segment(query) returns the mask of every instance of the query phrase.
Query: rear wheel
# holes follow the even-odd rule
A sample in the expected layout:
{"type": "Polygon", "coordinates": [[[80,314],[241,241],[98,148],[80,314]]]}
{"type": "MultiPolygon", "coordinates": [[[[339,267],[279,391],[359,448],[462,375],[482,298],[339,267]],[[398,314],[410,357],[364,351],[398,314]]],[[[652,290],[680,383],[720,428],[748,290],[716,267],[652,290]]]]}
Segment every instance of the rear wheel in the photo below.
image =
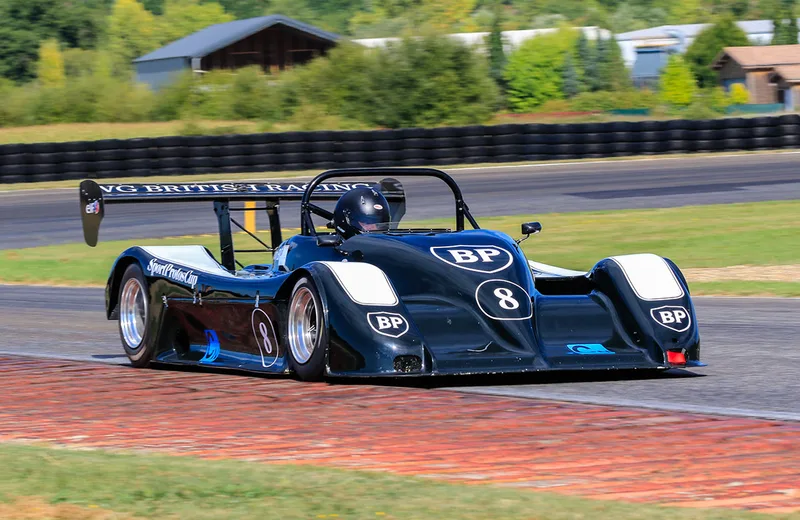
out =
{"type": "Polygon", "coordinates": [[[154,342],[152,341],[149,320],[149,297],[148,288],[141,267],[134,263],[128,267],[123,275],[120,286],[118,306],[119,314],[119,332],[123,347],[133,367],[144,367],[148,365],[154,350],[154,342]]]}
{"type": "Polygon", "coordinates": [[[319,380],[324,376],[326,352],[328,345],[327,329],[323,310],[317,289],[312,280],[308,278],[300,278],[293,289],[288,309],[287,328],[287,337],[290,366],[300,379],[307,381],[314,381],[319,380]]]}

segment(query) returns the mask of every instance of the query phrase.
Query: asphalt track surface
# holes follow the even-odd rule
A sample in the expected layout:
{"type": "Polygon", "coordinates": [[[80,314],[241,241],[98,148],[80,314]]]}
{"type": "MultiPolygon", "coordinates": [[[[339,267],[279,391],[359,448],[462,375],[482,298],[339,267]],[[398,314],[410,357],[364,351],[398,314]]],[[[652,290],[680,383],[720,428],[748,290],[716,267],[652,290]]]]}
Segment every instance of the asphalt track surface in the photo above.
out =
{"type": "MultiPolygon", "coordinates": [[[[696,303],[702,342],[702,358],[709,366],[690,371],[674,370],[655,376],[614,372],[529,374],[522,376],[506,376],[404,380],[401,384],[432,386],[469,392],[605,404],[800,421],[799,385],[800,368],[800,299],[714,298],[698,297],[696,303]]],[[[95,288],[73,288],[0,286],[0,353],[126,364],[115,322],[105,320],[103,290],[95,288]]],[[[377,384],[398,384],[390,379],[377,384]]]]}
{"type": "MultiPolygon", "coordinates": [[[[473,214],[479,219],[483,216],[637,208],[670,207],[689,205],[800,199],[800,153],[651,158],[639,160],[487,167],[453,171],[473,214]]],[[[82,241],[82,236],[78,214],[77,189],[0,192],[0,249],[25,247],[82,241]]],[[[114,206],[107,209],[100,240],[157,237],[216,232],[216,221],[209,203],[185,203],[181,204],[146,204],[114,206]]],[[[410,219],[453,216],[452,201],[439,181],[434,179],[406,181],[410,219]]],[[[299,226],[298,204],[284,203],[281,213],[284,225],[294,227],[299,226]]]]}

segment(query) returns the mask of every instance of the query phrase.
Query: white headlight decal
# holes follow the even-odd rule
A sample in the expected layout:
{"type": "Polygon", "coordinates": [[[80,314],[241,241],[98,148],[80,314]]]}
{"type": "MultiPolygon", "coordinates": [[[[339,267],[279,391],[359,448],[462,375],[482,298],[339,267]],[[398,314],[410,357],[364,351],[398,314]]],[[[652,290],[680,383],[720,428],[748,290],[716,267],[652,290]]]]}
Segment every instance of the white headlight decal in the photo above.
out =
{"type": "Polygon", "coordinates": [[[361,305],[378,306],[394,306],[398,304],[399,300],[386,274],[378,267],[369,263],[357,262],[319,262],[330,269],[351,300],[361,305]]]}
{"type": "Polygon", "coordinates": [[[633,254],[613,257],[610,258],[619,265],[631,287],[639,298],[647,301],[670,300],[684,297],[684,291],[674,272],[662,257],[652,254],[633,254]]]}

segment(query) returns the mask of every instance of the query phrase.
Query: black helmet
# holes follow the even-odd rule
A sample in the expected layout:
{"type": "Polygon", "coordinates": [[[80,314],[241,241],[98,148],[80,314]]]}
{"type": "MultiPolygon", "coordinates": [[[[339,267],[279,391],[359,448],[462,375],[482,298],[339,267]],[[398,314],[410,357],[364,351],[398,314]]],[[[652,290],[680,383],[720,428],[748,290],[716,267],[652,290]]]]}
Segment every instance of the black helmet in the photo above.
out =
{"type": "Polygon", "coordinates": [[[335,207],[333,220],[335,228],[341,235],[347,238],[365,231],[387,230],[391,217],[387,201],[383,194],[374,189],[361,187],[353,189],[340,197],[335,207]]]}

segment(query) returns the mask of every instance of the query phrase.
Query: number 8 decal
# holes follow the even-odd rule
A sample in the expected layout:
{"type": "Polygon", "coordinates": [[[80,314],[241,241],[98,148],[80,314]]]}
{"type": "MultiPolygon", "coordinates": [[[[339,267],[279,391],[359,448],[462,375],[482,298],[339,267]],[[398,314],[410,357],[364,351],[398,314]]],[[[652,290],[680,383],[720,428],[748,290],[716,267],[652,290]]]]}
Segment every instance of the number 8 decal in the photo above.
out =
{"type": "Polygon", "coordinates": [[[475,294],[477,306],[482,313],[492,319],[499,320],[523,320],[532,318],[532,304],[530,296],[522,286],[507,280],[497,279],[484,280],[477,286],[475,294]]]}
{"type": "Polygon", "coordinates": [[[516,299],[513,298],[513,293],[510,289],[501,287],[494,290],[494,294],[499,300],[499,305],[503,308],[507,310],[513,310],[519,308],[519,304],[516,299]]]}

